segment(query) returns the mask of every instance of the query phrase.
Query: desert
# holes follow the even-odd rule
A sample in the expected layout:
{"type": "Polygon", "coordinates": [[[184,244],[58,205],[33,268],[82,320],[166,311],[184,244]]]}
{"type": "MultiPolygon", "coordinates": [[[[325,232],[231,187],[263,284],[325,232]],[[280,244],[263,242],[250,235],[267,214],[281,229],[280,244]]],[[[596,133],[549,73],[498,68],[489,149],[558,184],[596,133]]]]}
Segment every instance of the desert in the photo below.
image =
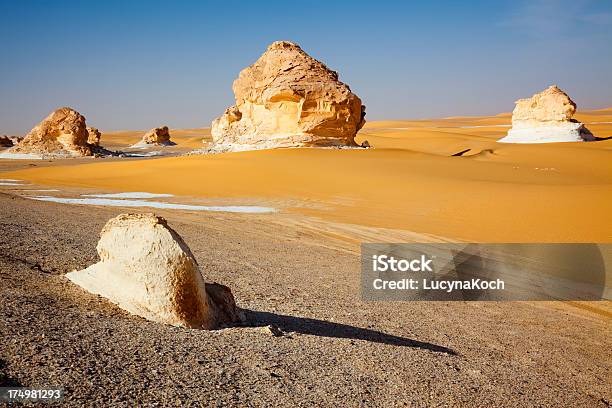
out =
{"type": "MultiPolygon", "coordinates": [[[[127,401],[124,389],[131,390],[142,404],[173,399],[237,405],[250,401],[260,405],[284,405],[288,401],[325,405],[394,404],[396,396],[425,405],[438,398],[497,406],[539,403],[564,406],[568,398],[588,406],[608,399],[608,332],[612,309],[609,302],[465,302],[411,302],[403,306],[359,301],[358,251],[360,242],[436,242],[459,241],[494,242],[611,242],[607,219],[610,209],[610,141],[573,144],[516,145],[496,143],[510,124],[510,115],[368,123],[356,138],[371,142],[371,149],[351,150],[301,148],[149,158],[61,159],[50,162],[1,160],[2,178],[14,180],[2,186],[3,252],[3,332],[34,315],[45,316],[42,326],[19,325],[3,348],[4,378],[22,384],[55,380],[67,385],[76,406],[92,398],[114,405],[127,401]],[[269,213],[242,213],[157,209],[188,241],[207,277],[230,286],[247,322],[202,335],[137,318],[65,281],[64,274],[96,263],[97,234],[108,219],[140,207],[111,207],[101,204],[73,205],[31,200],[39,196],[78,197],[82,195],[205,206],[257,206],[275,209],[269,213]],[[147,386],[161,371],[176,380],[159,389],[147,386]],[[76,367],[88,367],[97,380],[84,384],[76,367]],[[596,376],[575,375],[571,363],[578,362],[596,376]],[[563,384],[563,389],[541,393],[541,382],[563,384]],[[44,370],[31,368],[28,360],[44,361],[44,370]],[[546,321],[546,336],[533,331],[546,321]],[[505,315],[503,329],[490,323],[505,315]],[[496,391],[481,392],[495,379],[496,391]],[[528,358],[531,363],[523,367],[512,362],[528,358]],[[196,172],[218,176],[190,178],[196,172]],[[589,217],[573,217],[588,208],[589,217]],[[142,359],[150,362],[149,369],[140,367],[142,359]],[[63,339],[75,339],[68,349],[63,339]],[[119,359],[124,374],[117,376],[119,359]],[[21,358],[6,358],[18,352],[21,358]]],[[[611,132],[612,110],[576,113],[595,133],[605,135],[611,132]]],[[[102,139],[120,147],[129,146],[138,133],[103,134],[102,139]]],[[[208,129],[185,131],[186,142],[197,134],[200,140],[211,141],[208,129]]]]}
{"type": "MultiPolygon", "coordinates": [[[[166,193],[210,204],[225,199],[226,203],[282,208],[283,212],[365,227],[405,230],[458,240],[484,242],[552,242],[563,239],[569,242],[609,241],[611,237],[607,224],[602,222],[609,210],[609,185],[612,175],[608,158],[612,140],[584,143],[523,145],[497,142],[510,125],[509,115],[415,121],[377,122],[367,124],[355,140],[368,140],[373,149],[274,149],[221,154],[163,157],[145,161],[106,159],[82,165],[78,162],[43,164],[21,170],[6,172],[4,178],[20,179],[52,188],[59,186],[94,189],[104,192],[146,191],[153,193],[166,193]],[[571,215],[587,208],[591,217],[578,218],[571,215]],[[189,177],[200,172],[224,177],[189,177]],[[510,224],[499,220],[499,213],[515,221],[510,224]],[[476,224],[479,228],[465,228],[476,224]]],[[[595,134],[610,134],[611,124],[612,110],[604,110],[584,112],[585,121],[595,134]]],[[[116,136],[103,134],[103,140],[114,139],[118,149],[130,144],[128,132],[116,136]]],[[[191,144],[197,148],[204,141],[212,142],[208,129],[201,129],[188,135],[201,134],[200,142],[191,144]]],[[[177,139],[177,148],[186,144],[177,139]]]]}
{"type": "MultiPolygon", "coordinates": [[[[397,5],[392,12],[374,4],[352,7],[337,3],[295,11],[273,5],[152,4],[136,6],[94,3],[72,7],[5,6],[15,22],[32,21],[28,36],[12,35],[6,65],[12,82],[0,94],[0,135],[0,150],[0,405],[48,403],[52,406],[327,407],[610,407],[612,401],[612,102],[604,91],[609,82],[601,22],[608,14],[581,3],[565,8],[550,36],[551,25],[532,27],[543,16],[519,17],[540,9],[511,4],[520,14],[500,22],[493,18],[507,10],[397,5]],[[17,392],[55,389],[62,396],[56,401],[33,401],[17,392]],[[374,290],[411,292],[372,298],[365,270],[377,272],[374,290]],[[481,297],[485,291],[528,293],[528,297],[481,297]],[[65,23],[69,20],[89,22],[85,32],[65,23]],[[556,57],[592,68],[590,75],[556,57]],[[384,255],[369,255],[378,246],[389,249],[384,255]],[[593,47],[576,46],[587,35],[593,47]],[[535,32],[541,42],[527,40],[535,32]]],[[[557,12],[544,8],[551,21],[557,12]]]]}

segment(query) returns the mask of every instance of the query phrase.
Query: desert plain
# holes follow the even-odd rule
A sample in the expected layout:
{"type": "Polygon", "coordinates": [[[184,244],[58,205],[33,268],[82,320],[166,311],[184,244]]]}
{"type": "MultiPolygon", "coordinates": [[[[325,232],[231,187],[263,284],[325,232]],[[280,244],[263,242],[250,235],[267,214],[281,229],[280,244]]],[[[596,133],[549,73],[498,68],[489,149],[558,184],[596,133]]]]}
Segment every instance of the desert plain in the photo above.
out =
{"type": "MultiPolygon", "coordinates": [[[[314,219],[364,228],[415,232],[445,239],[476,242],[611,242],[612,234],[608,223],[601,221],[609,219],[612,169],[609,158],[612,140],[600,140],[594,143],[497,144],[510,126],[510,114],[486,117],[459,117],[434,120],[368,122],[355,139],[360,143],[367,140],[373,149],[281,149],[202,155],[177,155],[203,147],[210,138],[210,129],[172,130],[177,146],[155,149],[175,156],[150,159],[115,159],[54,161],[49,163],[2,161],[3,177],[51,187],[94,190],[100,192],[118,192],[141,191],[174,195],[187,201],[249,203],[264,203],[279,210],[284,215],[293,214],[304,222],[314,219]]],[[[578,113],[577,118],[587,124],[602,139],[612,133],[612,109],[578,113]]],[[[105,132],[103,138],[106,148],[121,150],[137,142],[141,132],[105,132]]]]}
{"type": "MultiPolygon", "coordinates": [[[[510,115],[368,122],[355,138],[359,144],[366,140],[372,148],[289,148],[215,154],[186,154],[210,143],[210,129],[170,129],[176,145],[142,150],[160,152],[159,156],[0,161],[0,378],[5,385],[57,384],[65,388],[67,405],[77,406],[92,402],[127,406],[601,406],[612,404],[612,304],[609,302],[363,302],[360,297],[359,246],[362,242],[612,242],[612,109],[578,111],[576,116],[601,140],[589,143],[503,144],[497,142],[510,128],[510,115]],[[190,246],[207,280],[222,282],[232,288],[238,306],[246,311],[246,324],[207,332],[157,324],[121,311],[117,306],[72,284],[63,275],[97,262],[95,247],[100,230],[109,218],[124,212],[154,212],[165,217],[190,246]],[[87,195],[147,192],[166,196],[143,200],[140,207],[111,207],[95,201],[67,204],[39,199],[82,199],[87,195]],[[258,206],[271,212],[198,211],[172,208],[147,208],[145,201],[200,206],[258,206]]],[[[112,150],[130,150],[144,131],[102,132],[102,144],[112,150]]]]}

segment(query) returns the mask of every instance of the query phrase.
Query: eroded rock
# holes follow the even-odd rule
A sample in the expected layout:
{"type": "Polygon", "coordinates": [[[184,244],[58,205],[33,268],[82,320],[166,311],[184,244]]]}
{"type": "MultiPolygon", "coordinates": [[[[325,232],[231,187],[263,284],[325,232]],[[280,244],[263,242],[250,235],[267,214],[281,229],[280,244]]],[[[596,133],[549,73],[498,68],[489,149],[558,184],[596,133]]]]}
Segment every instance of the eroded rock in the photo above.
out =
{"type": "Polygon", "coordinates": [[[11,138],[5,135],[0,135],[0,147],[11,147],[13,146],[13,142],[11,138]]]}
{"type": "Polygon", "coordinates": [[[16,145],[20,143],[23,139],[23,137],[21,136],[9,136],[9,139],[12,141],[13,145],[16,145]]]}
{"type": "Polygon", "coordinates": [[[286,41],[273,42],[255,63],[241,71],[238,78],[233,83],[236,105],[228,108],[223,115],[213,121],[211,131],[214,147],[218,150],[242,150],[283,147],[320,146],[357,146],[353,138],[365,122],[365,106],[346,84],[339,81],[338,74],[307,54],[296,44],[286,41]]]}
{"type": "Polygon", "coordinates": [[[100,145],[101,133],[97,128],[93,127],[87,127],[88,138],[87,143],[92,146],[99,147],[100,145]]]}
{"type": "Polygon", "coordinates": [[[512,120],[512,126],[507,135],[498,141],[506,143],[536,143],[559,142],[569,142],[594,140],[593,136],[583,124],[573,119],[576,109],[576,105],[567,94],[554,85],[541,92],[536,94],[529,98],[517,100],[513,111],[512,120]]]}
{"type": "Polygon", "coordinates": [[[152,129],[145,134],[139,143],[134,146],[145,146],[149,145],[164,146],[170,146],[176,144],[170,140],[170,135],[169,128],[166,126],[156,128],[152,129]]]}
{"type": "Polygon", "coordinates": [[[223,285],[205,282],[196,261],[189,248],[178,234],[168,226],[166,220],[153,214],[122,214],[110,220],[103,228],[97,250],[101,261],[83,270],[72,272],[66,275],[71,281],[90,292],[105,297],[123,309],[131,313],[156,322],[191,328],[212,329],[240,321],[240,312],[229,289],[223,285]]]}
{"type": "Polygon", "coordinates": [[[54,111],[29,132],[19,144],[10,150],[11,153],[42,155],[73,156],[88,156],[92,155],[91,149],[87,143],[88,139],[85,117],[75,110],[68,107],[63,107],[54,111]]]}

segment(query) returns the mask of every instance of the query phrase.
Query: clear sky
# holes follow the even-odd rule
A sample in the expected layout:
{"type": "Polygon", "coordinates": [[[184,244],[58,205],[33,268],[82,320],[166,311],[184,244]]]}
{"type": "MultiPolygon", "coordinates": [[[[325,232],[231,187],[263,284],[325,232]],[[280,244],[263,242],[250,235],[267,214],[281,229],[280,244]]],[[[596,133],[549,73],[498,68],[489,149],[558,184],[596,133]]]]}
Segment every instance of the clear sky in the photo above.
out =
{"type": "Polygon", "coordinates": [[[511,111],[516,98],[526,97],[554,83],[566,90],[582,109],[612,107],[612,0],[410,1],[214,1],[38,1],[0,0],[0,133],[23,134],[58,106],[71,106],[85,115],[89,124],[107,130],[150,128],[164,124],[177,128],[206,127],[233,102],[231,85],[240,70],[254,62],[272,41],[289,39],[301,45],[304,50],[336,71],[367,106],[367,120],[489,114],[511,111]]]}

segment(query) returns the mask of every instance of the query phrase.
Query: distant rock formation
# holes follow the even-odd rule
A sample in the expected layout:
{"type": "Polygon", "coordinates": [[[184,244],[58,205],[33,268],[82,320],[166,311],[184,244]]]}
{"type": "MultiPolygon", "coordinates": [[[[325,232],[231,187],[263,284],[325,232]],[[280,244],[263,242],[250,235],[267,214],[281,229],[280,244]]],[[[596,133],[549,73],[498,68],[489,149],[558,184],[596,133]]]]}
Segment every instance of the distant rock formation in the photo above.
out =
{"type": "Polygon", "coordinates": [[[88,156],[92,155],[91,149],[87,142],[88,138],[85,117],[75,110],[68,107],[63,107],[54,111],[28,133],[18,145],[10,149],[10,153],[39,155],[66,156],[88,156]]]}
{"type": "Polygon", "coordinates": [[[512,120],[512,126],[507,135],[498,141],[505,143],[532,143],[565,142],[587,141],[595,139],[591,132],[586,129],[582,123],[578,122],[572,118],[576,111],[576,105],[564,91],[554,85],[539,93],[535,94],[530,98],[517,100],[513,111],[512,120]]]}
{"type": "Polygon", "coordinates": [[[9,136],[9,139],[12,141],[13,145],[16,145],[20,143],[23,139],[23,137],[21,136],[9,136]]]}
{"type": "Polygon", "coordinates": [[[359,97],[352,93],[349,87],[338,80],[338,74],[308,55],[296,44],[285,41],[279,41],[271,44],[261,57],[252,65],[242,70],[232,86],[237,104],[228,108],[223,115],[213,121],[211,131],[214,150],[242,150],[284,147],[317,146],[357,146],[354,140],[356,133],[365,123],[365,109],[359,97]]]}
{"type": "Polygon", "coordinates": [[[99,147],[100,145],[101,134],[99,130],[97,128],[93,127],[86,127],[88,135],[87,143],[92,146],[99,147]]]}
{"type": "Polygon", "coordinates": [[[11,147],[13,146],[13,142],[11,138],[5,135],[0,135],[0,147],[11,147]]]}
{"type": "Polygon", "coordinates": [[[166,220],[153,214],[121,214],[108,222],[103,228],[97,250],[101,261],[83,270],[72,272],[66,275],[71,281],[92,293],[101,295],[131,313],[156,322],[191,328],[211,329],[241,321],[242,316],[229,289],[222,285],[205,283],[195,259],[188,247],[179,235],[167,225],[166,220]]]}
{"type": "Polygon", "coordinates": [[[140,147],[153,145],[160,146],[171,146],[176,144],[170,140],[170,134],[169,129],[166,125],[162,127],[154,128],[147,132],[139,142],[132,147],[140,147]]]}

